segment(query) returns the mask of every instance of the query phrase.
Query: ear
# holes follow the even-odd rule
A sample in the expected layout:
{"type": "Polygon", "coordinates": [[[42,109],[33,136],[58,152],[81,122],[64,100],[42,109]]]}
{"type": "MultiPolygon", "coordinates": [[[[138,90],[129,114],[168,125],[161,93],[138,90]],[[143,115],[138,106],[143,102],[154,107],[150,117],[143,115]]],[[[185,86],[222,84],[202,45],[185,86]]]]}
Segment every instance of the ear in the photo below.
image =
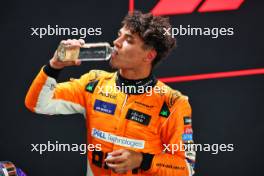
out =
{"type": "Polygon", "coordinates": [[[146,61],[148,61],[152,62],[155,58],[157,54],[157,53],[155,49],[151,49],[148,53],[147,56],[146,61]]]}

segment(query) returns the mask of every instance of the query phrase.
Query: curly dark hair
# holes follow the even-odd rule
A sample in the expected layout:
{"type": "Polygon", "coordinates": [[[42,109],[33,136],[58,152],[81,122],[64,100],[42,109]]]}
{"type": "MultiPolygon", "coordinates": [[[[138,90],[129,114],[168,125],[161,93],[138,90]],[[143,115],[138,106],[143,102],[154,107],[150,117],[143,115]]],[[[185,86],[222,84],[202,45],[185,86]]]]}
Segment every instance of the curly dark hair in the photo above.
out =
{"type": "Polygon", "coordinates": [[[154,59],[152,63],[152,67],[156,66],[161,60],[165,58],[176,45],[176,40],[169,35],[164,35],[164,28],[169,29],[167,28],[171,28],[171,26],[169,22],[169,19],[164,17],[158,16],[154,16],[150,13],[144,14],[139,11],[135,11],[129,14],[123,18],[122,25],[128,28],[132,33],[136,33],[141,37],[144,42],[145,46],[143,47],[147,48],[152,47],[157,51],[157,55],[155,59],[154,59]]]}

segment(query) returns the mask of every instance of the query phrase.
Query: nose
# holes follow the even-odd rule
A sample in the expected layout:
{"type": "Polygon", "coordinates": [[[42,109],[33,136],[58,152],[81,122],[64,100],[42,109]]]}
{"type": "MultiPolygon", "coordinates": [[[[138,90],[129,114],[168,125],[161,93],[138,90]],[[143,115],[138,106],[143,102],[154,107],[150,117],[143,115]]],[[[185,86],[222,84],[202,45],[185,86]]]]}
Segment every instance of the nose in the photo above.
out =
{"type": "Polygon", "coordinates": [[[118,48],[122,48],[122,41],[121,37],[117,37],[116,40],[113,41],[114,46],[118,48]]]}

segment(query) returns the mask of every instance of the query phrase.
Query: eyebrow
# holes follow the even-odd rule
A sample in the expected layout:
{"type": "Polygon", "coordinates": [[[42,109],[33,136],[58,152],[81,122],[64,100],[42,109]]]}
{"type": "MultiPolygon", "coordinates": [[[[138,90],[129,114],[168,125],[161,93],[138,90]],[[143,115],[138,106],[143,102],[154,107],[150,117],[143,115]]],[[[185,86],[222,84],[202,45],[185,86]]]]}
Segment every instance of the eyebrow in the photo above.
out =
{"type": "MultiPolygon", "coordinates": [[[[130,38],[134,39],[134,36],[130,33],[125,32],[127,33],[123,34],[127,37],[132,37],[130,38]]],[[[118,32],[120,35],[122,33],[120,29],[118,32]]]]}

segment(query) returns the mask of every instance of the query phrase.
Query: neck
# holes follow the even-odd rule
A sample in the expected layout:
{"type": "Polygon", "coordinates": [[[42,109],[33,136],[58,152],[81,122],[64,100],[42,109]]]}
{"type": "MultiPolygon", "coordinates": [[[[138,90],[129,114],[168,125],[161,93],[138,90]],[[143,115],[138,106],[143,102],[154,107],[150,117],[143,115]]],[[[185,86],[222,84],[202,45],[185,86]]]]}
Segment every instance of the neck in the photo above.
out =
{"type": "Polygon", "coordinates": [[[150,75],[151,71],[151,69],[134,70],[126,69],[120,69],[119,72],[122,77],[126,79],[133,80],[137,80],[146,78],[150,75]]]}
{"type": "Polygon", "coordinates": [[[150,88],[155,86],[157,82],[157,80],[150,70],[147,72],[134,72],[120,69],[117,74],[116,80],[116,84],[118,88],[119,87],[121,91],[127,94],[143,94],[147,92],[150,92],[151,89],[150,88]],[[122,76],[121,74],[122,71],[122,76]]]}

